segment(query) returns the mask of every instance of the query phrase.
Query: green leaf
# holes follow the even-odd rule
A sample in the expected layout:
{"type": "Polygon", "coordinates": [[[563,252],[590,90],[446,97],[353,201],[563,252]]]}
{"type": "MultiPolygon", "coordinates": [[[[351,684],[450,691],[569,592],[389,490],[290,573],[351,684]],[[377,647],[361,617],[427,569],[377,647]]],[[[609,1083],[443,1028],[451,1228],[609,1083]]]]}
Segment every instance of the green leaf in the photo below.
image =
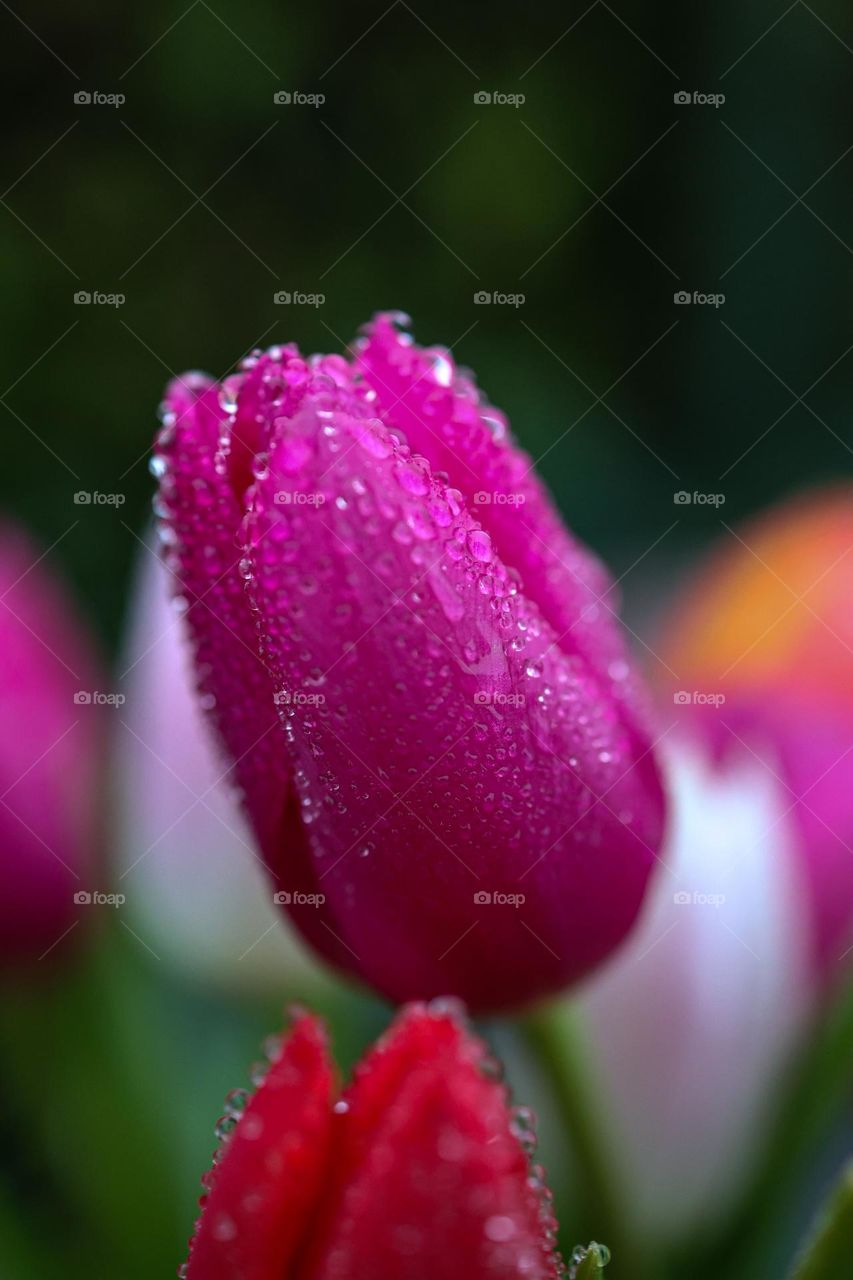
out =
{"type": "Polygon", "coordinates": [[[819,1215],[810,1240],[803,1249],[793,1268],[790,1280],[837,1280],[841,1276],[850,1274],[849,1268],[853,1259],[853,1160],[845,1168],[825,1207],[819,1215]]]}

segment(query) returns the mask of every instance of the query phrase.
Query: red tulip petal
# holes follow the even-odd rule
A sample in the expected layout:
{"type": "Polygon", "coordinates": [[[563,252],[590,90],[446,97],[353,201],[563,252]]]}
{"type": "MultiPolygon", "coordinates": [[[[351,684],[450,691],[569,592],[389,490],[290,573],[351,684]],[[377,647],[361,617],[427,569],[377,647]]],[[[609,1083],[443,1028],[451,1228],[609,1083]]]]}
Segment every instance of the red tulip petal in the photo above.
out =
{"type": "Polygon", "coordinates": [[[405,1010],[360,1067],[344,1099],[348,1109],[336,1117],[337,1133],[333,1185],[327,1193],[311,1250],[296,1272],[300,1280],[434,1280],[506,1280],[554,1280],[563,1273],[552,1247],[554,1224],[547,1193],[541,1189],[517,1135],[504,1088],[488,1074],[488,1050],[451,1016],[415,1006],[405,1010]]]}
{"type": "Polygon", "coordinates": [[[181,1274],[189,1280],[285,1280],[306,1232],[326,1175],[332,1128],[333,1073],[323,1029],[317,1018],[300,1016],[272,1066],[226,1139],[207,1181],[208,1190],[190,1247],[189,1260],[181,1274]]]}

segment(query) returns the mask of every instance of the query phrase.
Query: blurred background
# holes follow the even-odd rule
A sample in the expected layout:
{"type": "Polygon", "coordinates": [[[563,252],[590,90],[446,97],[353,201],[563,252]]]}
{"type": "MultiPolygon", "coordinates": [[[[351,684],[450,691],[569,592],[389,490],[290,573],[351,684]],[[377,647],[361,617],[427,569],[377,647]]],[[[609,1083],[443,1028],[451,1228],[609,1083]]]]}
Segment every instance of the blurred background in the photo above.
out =
{"type": "MultiPolygon", "coordinates": [[[[621,584],[640,648],[672,582],[701,547],[755,511],[806,486],[850,475],[853,247],[853,19],[840,0],[641,4],[634,0],[517,5],[286,3],[193,0],[130,8],[44,0],[35,10],[1,6],[6,62],[0,241],[6,284],[0,295],[0,400],[5,426],[0,511],[29,528],[51,571],[67,580],[120,684],[130,582],[144,551],[153,485],[146,465],[164,383],[186,367],[223,375],[253,346],[294,339],[306,350],[342,350],[374,310],[406,310],[422,343],[446,343],[509,417],[575,531],[607,560],[621,584]]],[[[227,1087],[241,1083],[255,1044],[277,1021],[282,989],[251,995],[162,963],[153,941],[100,917],[101,943],[55,973],[5,987],[0,1085],[19,1101],[0,1118],[7,1172],[0,1181],[0,1247],[6,1276],[168,1275],[180,1259],[217,1109],[227,1087]]],[[[337,1026],[341,1060],[347,1065],[387,1017],[380,1004],[312,976],[309,986],[337,1026]]]]}

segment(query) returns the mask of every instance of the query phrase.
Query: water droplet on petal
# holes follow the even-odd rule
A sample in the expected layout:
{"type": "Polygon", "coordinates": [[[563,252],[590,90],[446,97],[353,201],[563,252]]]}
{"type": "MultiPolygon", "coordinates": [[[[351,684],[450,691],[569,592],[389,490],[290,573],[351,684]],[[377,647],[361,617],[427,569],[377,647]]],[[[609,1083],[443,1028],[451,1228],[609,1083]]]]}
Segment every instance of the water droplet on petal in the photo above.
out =
{"type": "Polygon", "coordinates": [[[473,530],[468,535],[468,547],[473,557],[480,562],[487,562],[491,560],[492,556],[492,545],[490,536],[484,530],[473,530]]]}
{"type": "Polygon", "coordinates": [[[495,1215],[486,1220],[484,1231],[487,1238],[495,1242],[503,1243],[512,1239],[516,1232],[516,1224],[511,1217],[504,1215],[495,1215]]]}

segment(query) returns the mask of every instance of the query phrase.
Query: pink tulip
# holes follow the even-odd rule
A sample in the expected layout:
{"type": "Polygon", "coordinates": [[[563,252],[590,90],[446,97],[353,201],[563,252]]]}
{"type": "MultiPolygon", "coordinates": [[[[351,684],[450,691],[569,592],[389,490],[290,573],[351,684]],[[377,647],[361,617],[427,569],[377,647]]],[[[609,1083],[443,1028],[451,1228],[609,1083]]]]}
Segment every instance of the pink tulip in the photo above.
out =
{"type": "Polygon", "coordinates": [[[379,316],[347,359],[333,355],[303,359],[291,345],[254,354],[221,386],[193,373],[170,384],[155,463],[168,561],[189,618],[202,700],[215,719],[261,850],[300,930],[327,958],[398,1000],[453,992],[481,1009],[509,1006],[561,988],[599,963],[625,936],[638,914],[661,837],[664,801],[638,691],[613,614],[610,582],[598,562],[569,536],[499,411],[488,405],[443,349],[419,349],[389,316],[379,316]]]}
{"type": "Polygon", "coordinates": [[[680,1236],[726,1213],[742,1190],[773,1121],[784,1079],[824,1003],[828,988],[853,955],[853,609],[853,492],[842,488],[797,498],[724,538],[709,562],[694,569],[655,645],[681,686],[663,690],[664,714],[677,723],[668,737],[664,765],[673,814],[661,856],[668,870],[659,874],[630,942],[581,992],[581,1010],[604,1119],[638,1228],[652,1235],[680,1236]]]}
{"type": "Polygon", "coordinates": [[[748,750],[781,788],[788,820],[794,824],[815,972],[827,981],[853,956],[853,745],[853,488],[842,487],[814,492],[780,505],[728,537],[680,598],[665,628],[663,652],[695,702],[693,690],[711,691],[725,700],[717,707],[704,703],[686,709],[693,731],[711,743],[721,761],[748,750]]]}
{"type": "Polygon", "coordinates": [[[74,895],[91,892],[96,840],[95,792],[99,731],[98,690],[91,644],[60,585],[50,575],[41,557],[22,533],[7,526],[0,530],[0,825],[0,958],[4,964],[34,961],[53,951],[79,920],[81,908],[74,895]]]}
{"type": "Polygon", "coordinates": [[[584,1041],[613,1162],[638,1233],[672,1239],[719,1221],[737,1202],[771,1123],[788,1066],[805,1034],[813,995],[795,828],[783,788],[744,747],[719,765],[693,741],[673,733],[664,760],[672,817],[661,857],[668,868],[657,877],[638,924],[628,943],[578,993],[584,1041]]]}

